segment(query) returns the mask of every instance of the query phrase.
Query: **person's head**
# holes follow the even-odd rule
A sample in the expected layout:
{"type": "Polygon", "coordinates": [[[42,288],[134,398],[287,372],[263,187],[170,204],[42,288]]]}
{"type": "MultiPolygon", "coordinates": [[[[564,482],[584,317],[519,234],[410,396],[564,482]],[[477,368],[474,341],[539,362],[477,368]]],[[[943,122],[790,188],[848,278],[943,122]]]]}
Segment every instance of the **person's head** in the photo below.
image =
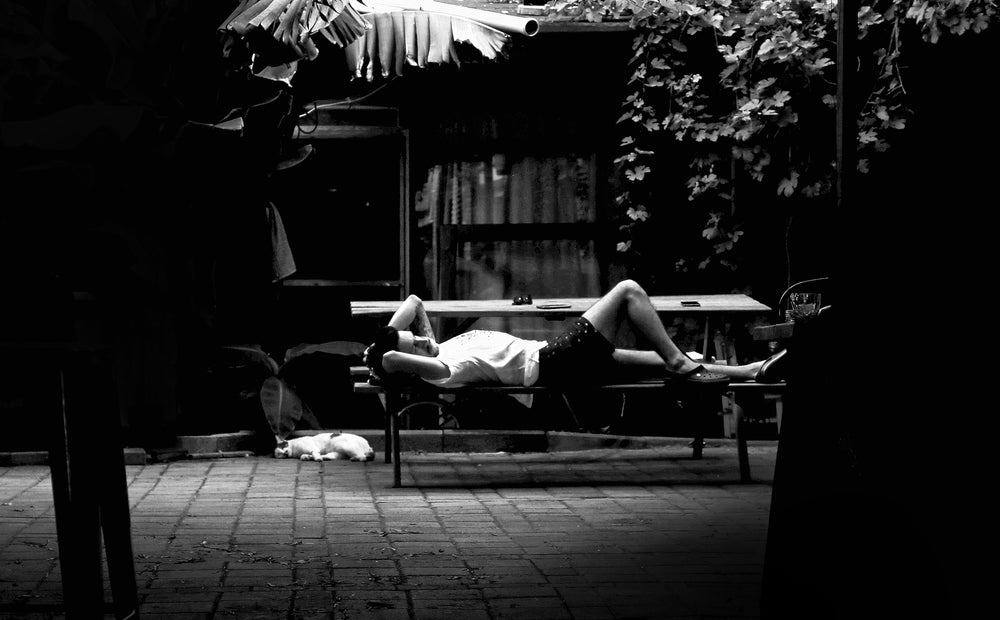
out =
{"type": "Polygon", "coordinates": [[[383,364],[383,356],[390,351],[396,351],[431,357],[438,355],[438,345],[430,338],[416,335],[409,331],[396,329],[390,326],[380,328],[377,332],[373,342],[365,352],[365,363],[376,377],[384,377],[386,373],[383,364]]]}

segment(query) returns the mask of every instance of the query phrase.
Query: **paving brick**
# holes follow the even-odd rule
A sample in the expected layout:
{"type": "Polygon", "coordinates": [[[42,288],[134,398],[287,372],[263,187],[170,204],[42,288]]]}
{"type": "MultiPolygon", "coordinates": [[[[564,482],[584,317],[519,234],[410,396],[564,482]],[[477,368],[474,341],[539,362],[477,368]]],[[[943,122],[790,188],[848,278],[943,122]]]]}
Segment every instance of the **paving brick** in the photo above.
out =
{"type": "MultiPolygon", "coordinates": [[[[719,458],[691,461],[682,446],[633,450],[611,449],[555,454],[404,453],[405,470],[432,486],[393,489],[391,464],[305,463],[263,457],[127,465],[134,552],[144,618],[319,617],[501,619],[664,617],[753,617],[757,612],[770,497],[769,484],[735,485],[735,453],[719,449],[719,458]]],[[[0,617],[14,600],[38,603],[23,616],[55,617],[62,598],[50,483],[46,466],[0,467],[0,617]]],[[[761,460],[762,481],[773,471],[774,445],[755,445],[753,458],[761,460]]]]}

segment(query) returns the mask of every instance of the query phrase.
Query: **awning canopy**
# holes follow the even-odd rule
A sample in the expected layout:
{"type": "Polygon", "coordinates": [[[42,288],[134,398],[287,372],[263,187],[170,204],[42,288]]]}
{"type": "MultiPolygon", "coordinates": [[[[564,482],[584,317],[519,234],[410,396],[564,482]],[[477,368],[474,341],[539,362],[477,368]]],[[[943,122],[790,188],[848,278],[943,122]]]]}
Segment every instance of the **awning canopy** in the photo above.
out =
{"type": "Polygon", "coordinates": [[[296,61],[316,58],[320,51],[314,39],[319,36],[344,49],[349,69],[355,77],[377,78],[403,74],[407,67],[425,67],[429,64],[458,64],[472,53],[485,60],[493,60],[503,55],[512,35],[532,36],[538,32],[538,23],[535,19],[458,6],[430,0],[243,0],[218,28],[245,40],[257,59],[255,65],[269,67],[260,72],[274,79],[290,79],[296,61]]]}

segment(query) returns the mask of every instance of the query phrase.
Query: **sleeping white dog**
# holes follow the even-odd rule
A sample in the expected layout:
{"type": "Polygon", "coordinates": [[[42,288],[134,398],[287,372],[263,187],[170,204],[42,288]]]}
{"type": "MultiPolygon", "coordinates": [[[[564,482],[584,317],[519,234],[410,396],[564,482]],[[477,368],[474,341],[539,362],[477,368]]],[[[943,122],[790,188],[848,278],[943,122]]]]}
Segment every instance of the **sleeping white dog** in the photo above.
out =
{"type": "Polygon", "coordinates": [[[277,443],[274,453],[275,458],[296,458],[307,461],[311,460],[315,461],[345,459],[353,461],[370,461],[374,459],[374,451],[366,439],[358,435],[347,433],[322,433],[315,435],[297,437],[287,441],[276,437],[277,443]]]}

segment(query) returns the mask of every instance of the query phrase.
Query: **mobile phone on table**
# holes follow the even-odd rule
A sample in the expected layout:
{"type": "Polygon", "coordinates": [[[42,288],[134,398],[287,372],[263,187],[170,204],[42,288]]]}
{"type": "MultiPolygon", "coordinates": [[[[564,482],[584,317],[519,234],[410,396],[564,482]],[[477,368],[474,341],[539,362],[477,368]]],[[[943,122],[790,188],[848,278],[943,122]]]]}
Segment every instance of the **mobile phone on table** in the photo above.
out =
{"type": "Polygon", "coordinates": [[[682,307],[700,307],[700,303],[697,301],[689,300],[685,300],[680,302],[682,307]]]}

